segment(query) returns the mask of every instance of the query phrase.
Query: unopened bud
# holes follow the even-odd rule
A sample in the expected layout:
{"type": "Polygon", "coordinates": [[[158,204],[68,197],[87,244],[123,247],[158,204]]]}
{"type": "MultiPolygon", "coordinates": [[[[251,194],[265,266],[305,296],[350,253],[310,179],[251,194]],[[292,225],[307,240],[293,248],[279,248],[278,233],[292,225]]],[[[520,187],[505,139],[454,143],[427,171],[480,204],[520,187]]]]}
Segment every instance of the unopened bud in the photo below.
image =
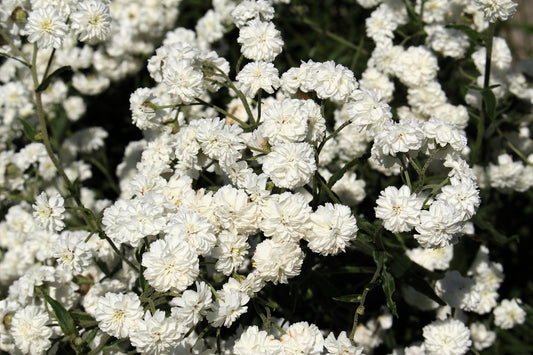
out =
{"type": "Polygon", "coordinates": [[[13,11],[10,16],[11,19],[16,23],[20,25],[24,25],[27,23],[28,13],[22,7],[18,6],[13,11]]]}

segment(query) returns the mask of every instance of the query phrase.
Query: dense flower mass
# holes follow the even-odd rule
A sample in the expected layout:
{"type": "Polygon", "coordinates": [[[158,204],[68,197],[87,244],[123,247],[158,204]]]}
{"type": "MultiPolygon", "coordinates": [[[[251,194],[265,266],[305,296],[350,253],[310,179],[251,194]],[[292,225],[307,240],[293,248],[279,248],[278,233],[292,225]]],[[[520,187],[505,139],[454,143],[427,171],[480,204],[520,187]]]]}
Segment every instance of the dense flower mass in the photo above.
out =
{"type": "Polygon", "coordinates": [[[0,348],[1,354],[83,354],[102,353],[155,354],[450,354],[516,352],[529,350],[533,293],[522,272],[530,267],[530,218],[533,181],[533,85],[527,60],[516,60],[520,43],[508,44],[501,24],[521,10],[513,0],[358,0],[352,1],[228,0],[198,1],[90,0],[5,0],[0,7],[0,348]]]}

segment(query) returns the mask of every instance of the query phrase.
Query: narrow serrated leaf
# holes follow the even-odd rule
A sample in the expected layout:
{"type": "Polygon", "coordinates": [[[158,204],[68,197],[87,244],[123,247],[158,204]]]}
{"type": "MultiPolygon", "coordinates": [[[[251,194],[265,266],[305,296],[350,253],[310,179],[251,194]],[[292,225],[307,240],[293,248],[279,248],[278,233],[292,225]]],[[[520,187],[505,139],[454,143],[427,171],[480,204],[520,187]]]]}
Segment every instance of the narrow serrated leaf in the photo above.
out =
{"type": "Polygon", "coordinates": [[[350,161],[346,163],[343,167],[332,175],[329,179],[327,184],[329,188],[333,187],[336,182],[341,179],[348,170],[357,165],[359,158],[355,158],[350,161]]]}
{"type": "Polygon", "coordinates": [[[73,69],[69,66],[64,66],[57,69],[42,81],[36,89],[35,92],[40,92],[45,91],[50,84],[52,79],[56,76],[57,76],[66,71],[70,71],[73,69]]]}
{"type": "Polygon", "coordinates": [[[495,121],[494,120],[496,116],[496,98],[494,94],[491,89],[486,89],[481,92],[486,112],[491,121],[495,121]]]}
{"type": "Polygon", "coordinates": [[[60,327],[65,334],[66,335],[77,335],[77,331],[71,314],[58,302],[48,295],[43,291],[41,292],[47,303],[51,306],[58,321],[60,327]]]}
{"type": "Polygon", "coordinates": [[[356,303],[360,302],[361,298],[361,295],[359,294],[347,294],[349,295],[345,295],[336,297],[332,297],[333,300],[343,302],[356,303]]]}
{"type": "Polygon", "coordinates": [[[388,307],[394,316],[398,318],[397,310],[396,305],[393,299],[392,300],[392,296],[396,289],[395,286],[395,281],[393,276],[384,268],[381,275],[382,279],[382,288],[386,297],[386,302],[388,307]]]}
{"type": "Polygon", "coordinates": [[[22,124],[23,128],[23,130],[27,138],[33,142],[37,143],[41,143],[37,136],[40,132],[33,127],[30,123],[23,119],[18,118],[20,119],[17,120],[22,124]]]}

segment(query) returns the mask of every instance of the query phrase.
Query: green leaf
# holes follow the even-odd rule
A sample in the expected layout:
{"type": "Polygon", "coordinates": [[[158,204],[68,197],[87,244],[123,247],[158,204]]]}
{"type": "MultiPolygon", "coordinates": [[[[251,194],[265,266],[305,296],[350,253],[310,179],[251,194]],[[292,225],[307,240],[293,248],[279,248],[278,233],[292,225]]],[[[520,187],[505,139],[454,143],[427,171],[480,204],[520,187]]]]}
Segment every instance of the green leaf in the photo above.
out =
{"type": "Polygon", "coordinates": [[[447,25],[446,28],[449,28],[459,30],[467,35],[474,44],[478,45],[482,45],[483,43],[483,38],[481,34],[474,30],[469,26],[464,24],[454,24],[452,25],[447,25]]]}
{"type": "Polygon", "coordinates": [[[64,66],[57,69],[42,81],[36,89],[37,90],[34,91],[39,92],[45,91],[51,82],[52,79],[56,76],[57,76],[66,71],[70,71],[73,69],[69,66],[64,66]]]}
{"type": "Polygon", "coordinates": [[[33,142],[38,143],[42,142],[41,141],[38,136],[39,134],[40,136],[40,132],[33,127],[30,123],[23,119],[18,118],[20,119],[17,120],[22,124],[23,128],[23,130],[27,138],[33,142]]]}
{"type": "Polygon", "coordinates": [[[141,265],[139,275],[139,282],[141,289],[143,292],[147,289],[149,285],[144,276],[144,271],[146,268],[141,265]]]}
{"type": "Polygon", "coordinates": [[[496,116],[496,99],[494,94],[491,89],[486,89],[481,92],[481,94],[483,98],[485,109],[491,121],[495,121],[494,120],[496,116]]]}
{"type": "Polygon", "coordinates": [[[349,295],[345,295],[336,297],[332,297],[333,300],[343,302],[355,303],[359,303],[361,299],[361,295],[359,294],[347,294],[349,295]]]}
{"type": "Polygon", "coordinates": [[[82,312],[70,312],[72,318],[76,320],[79,325],[83,328],[88,328],[94,326],[98,324],[96,320],[93,317],[86,313],[82,312]]]}
{"type": "Polygon", "coordinates": [[[501,245],[507,244],[509,242],[509,238],[508,238],[504,235],[495,229],[495,227],[491,224],[478,215],[474,215],[472,219],[473,223],[478,227],[483,230],[488,231],[497,243],[501,245]]]}
{"type": "Polygon", "coordinates": [[[97,327],[93,329],[92,329],[88,336],[85,339],[86,343],[89,344],[93,341],[97,334],[99,330],[99,328],[97,327]]]}
{"type": "Polygon", "coordinates": [[[357,165],[359,158],[355,158],[345,164],[342,168],[333,174],[330,178],[327,184],[329,188],[333,187],[335,183],[343,177],[347,170],[348,170],[357,165]]]}
{"type": "Polygon", "coordinates": [[[41,293],[46,301],[52,308],[60,326],[65,335],[77,335],[77,332],[72,315],[58,302],[52,298],[41,289],[41,293]]]}
{"type": "Polygon", "coordinates": [[[398,318],[397,310],[396,305],[392,297],[392,296],[395,291],[395,281],[393,276],[384,268],[381,275],[382,281],[382,287],[386,297],[386,302],[388,307],[394,316],[398,318]]]}

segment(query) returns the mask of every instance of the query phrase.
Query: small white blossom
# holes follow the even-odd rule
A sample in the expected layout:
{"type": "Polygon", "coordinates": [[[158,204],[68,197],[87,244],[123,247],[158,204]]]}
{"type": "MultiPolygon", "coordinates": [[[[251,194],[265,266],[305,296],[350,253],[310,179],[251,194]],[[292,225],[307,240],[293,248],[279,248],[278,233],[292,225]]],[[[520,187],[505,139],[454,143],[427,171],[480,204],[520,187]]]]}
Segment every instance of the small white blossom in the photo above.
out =
{"type": "Polygon", "coordinates": [[[48,231],[61,231],[65,227],[65,223],[63,222],[65,209],[63,205],[65,200],[59,194],[55,194],[48,198],[46,193],[42,192],[39,196],[36,197],[34,206],[32,205],[34,211],[33,215],[41,226],[48,231]]]}
{"type": "Polygon", "coordinates": [[[65,23],[64,19],[59,11],[51,5],[46,7],[39,7],[30,12],[26,26],[26,30],[28,35],[28,40],[31,44],[36,42],[38,47],[43,49],[52,47],[57,48],[61,47],[63,39],[67,35],[68,27],[65,23]]]}

